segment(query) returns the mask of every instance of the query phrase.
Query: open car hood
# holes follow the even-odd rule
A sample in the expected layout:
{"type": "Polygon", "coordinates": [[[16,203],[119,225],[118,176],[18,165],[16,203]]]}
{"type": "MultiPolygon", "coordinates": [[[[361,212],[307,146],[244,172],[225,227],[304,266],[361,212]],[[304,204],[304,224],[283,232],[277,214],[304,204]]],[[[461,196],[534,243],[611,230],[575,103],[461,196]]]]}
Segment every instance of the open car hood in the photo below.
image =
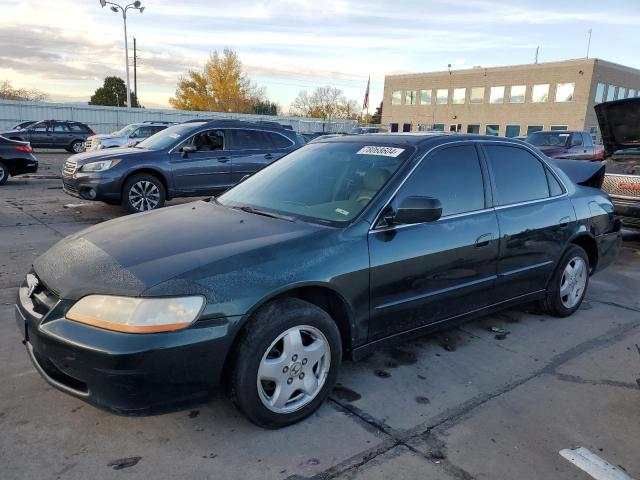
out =
{"type": "Polygon", "coordinates": [[[601,103],[595,106],[595,111],[597,116],[602,138],[603,144],[605,148],[605,157],[609,157],[617,150],[640,147],[640,97],[601,103]]]}

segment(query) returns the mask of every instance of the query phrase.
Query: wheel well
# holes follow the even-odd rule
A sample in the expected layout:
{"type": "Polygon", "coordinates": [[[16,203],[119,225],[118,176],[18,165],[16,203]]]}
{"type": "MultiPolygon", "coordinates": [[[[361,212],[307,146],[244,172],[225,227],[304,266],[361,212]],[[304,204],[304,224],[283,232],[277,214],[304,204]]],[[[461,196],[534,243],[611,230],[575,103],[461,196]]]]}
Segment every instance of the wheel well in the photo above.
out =
{"type": "Polygon", "coordinates": [[[590,270],[593,272],[597,266],[598,256],[597,242],[590,235],[583,234],[573,239],[571,243],[579,246],[584,249],[587,254],[589,261],[590,266],[590,270]]]}
{"type": "Polygon", "coordinates": [[[167,182],[163,174],[156,170],[150,169],[146,169],[142,169],[136,170],[127,175],[122,181],[122,188],[131,176],[139,174],[148,174],[154,176],[159,179],[162,183],[165,189],[167,201],[170,199],[167,182]]]}

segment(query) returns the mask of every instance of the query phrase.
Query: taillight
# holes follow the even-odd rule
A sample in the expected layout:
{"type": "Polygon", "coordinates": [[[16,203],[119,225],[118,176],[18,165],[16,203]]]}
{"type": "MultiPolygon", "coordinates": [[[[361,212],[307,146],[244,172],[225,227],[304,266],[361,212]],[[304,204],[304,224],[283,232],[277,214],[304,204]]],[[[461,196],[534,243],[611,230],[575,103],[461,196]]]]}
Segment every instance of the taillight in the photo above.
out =
{"type": "Polygon", "coordinates": [[[28,145],[19,145],[21,146],[17,146],[16,149],[17,150],[27,153],[31,153],[33,152],[32,148],[28,145]]]}
{"type": "Polygon", "coordinates": [[[97,134],[93,131],[91,130],[90,129],[88,137],[89,136],[94,136],[97,134]]]}

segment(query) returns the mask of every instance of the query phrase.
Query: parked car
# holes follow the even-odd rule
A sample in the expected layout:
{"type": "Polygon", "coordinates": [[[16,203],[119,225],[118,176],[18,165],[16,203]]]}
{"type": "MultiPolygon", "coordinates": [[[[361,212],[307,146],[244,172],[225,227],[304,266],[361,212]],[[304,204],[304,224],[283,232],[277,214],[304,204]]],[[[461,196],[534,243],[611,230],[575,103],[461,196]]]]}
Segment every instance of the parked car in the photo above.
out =
{"type": "Polygon", "coordinates": [[[547,156],[553,158],[557,158],[587,160],[602,160],[604,150],[601,145],[595,145],[589,132],[575,131],[539,131],[530,134],[525,141],[539,148],[547,156]]]}
{"type": "Polygon", "coordinates": [[[25,128],[37,122],[35,121],[23,121],[14,125],[10,130],[20,130],[25,128]]]}
{"type": "Polygon", "coordinates": [[[38,168],[38,161],[34,155],[29,143],[7,139],[7,138],[0,136],[0,186],[6,183],[10,176],[16,176],[28,173],[35,173],[38,168]]]}
{"type": "Polygon", "coordinates": [[[606,173],[603,188],[612,198],[615,213],[626,227],[640,229],[640,98],[627,99],[602,103],[595,107],[605,150],[605,159],[606,173]]]}
{"type": "Polygon", "coordinates": [[[19,130],[13,130],[6,132],[0,134],[1,135],[13,140],[29,142],[32,147],[41,148],[63,148],[70,152],[78,153],[84,151],[84,143],[87,138],[95,133],[92,129],[83,123],[71,121],[46,120],[37,122],[19,130]]]}
{"type": "Polygon", "coordinates": [[[89,200],[103,201],[112,204],[120,204],[132,213],[161,208],[168,198],[219,194],[265,166],[300,146],[295,132],[274,123],[217,120],[213,121],[192,121],[166,128],[131,148],[92,151],[72,156],[65,162],[62,173],[63,190],[70,195],[89,200]]]}
{"type": "Polygon", "coordinates": [[[377,126],[361,126],[353,128],[350,132],[351,135],[357,135],[375,133],[385,133],[389,131],[385,127],[377,126]]]}
{"type": "Polygon", "coordinates": [[[111,148],[131,146],[135,146],[136,144],[175,123],[176,122],[157,122],[147,121],[149,122],[135,123],[126,126],[120,130],[106,135],[103,134],[90,136],[85,143],[85,151],[90,151],[111,148]]]}
{"type": "MultiPolygon", "coordinates": [[[[520,303],[538,301],[552,315],[563,317],[575,313],[584,297],[591,275],[610,264],[622,241],[611,201],[591,178],[602,179],[602,164],[576,161],[572,173],[582,185],[575,183],[557,164],[522,142],[483,136],[417,135],[365,135],[336,137],[303,146],[217,197],[102,223],[63,239],[37,260],[19,290],[16,321],[37,369],[51,385],[90,403],[121,414],[148,413],[206,396],[224,378],[234,403],[252,422],[265,427],[281,427],[304,419],[321,405],[335,384],[343,357],[357,359],[382,346],[520,303]]],[[[189,139],[191,133],[172,126],[163,132],[189,139]]]]}

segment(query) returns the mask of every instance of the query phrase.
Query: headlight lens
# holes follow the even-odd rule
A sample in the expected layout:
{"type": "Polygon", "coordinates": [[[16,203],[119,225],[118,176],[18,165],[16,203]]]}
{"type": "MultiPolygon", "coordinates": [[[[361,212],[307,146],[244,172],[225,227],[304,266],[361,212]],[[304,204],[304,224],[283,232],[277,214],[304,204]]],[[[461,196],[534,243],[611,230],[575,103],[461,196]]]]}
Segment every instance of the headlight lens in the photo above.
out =
{"type": "Polygon", "coordinates": [[[118,159],[114,160],[108,160],[88,163],[82,166],[81,170],[85,172],[96,172],[108,170],[118,164],[121,160],[118,159]]]}
{"type": "Polygon", "coordinates": [[[186,328],[196,320],[200,313],[205,301],[204,297],[198,296],[163,298],[144,298],[101,295],[89,295],[81,299],[70,308],[66,315],[67,319],[110,330],[129,333],[149,333],[162,332],[186,328]]]}

